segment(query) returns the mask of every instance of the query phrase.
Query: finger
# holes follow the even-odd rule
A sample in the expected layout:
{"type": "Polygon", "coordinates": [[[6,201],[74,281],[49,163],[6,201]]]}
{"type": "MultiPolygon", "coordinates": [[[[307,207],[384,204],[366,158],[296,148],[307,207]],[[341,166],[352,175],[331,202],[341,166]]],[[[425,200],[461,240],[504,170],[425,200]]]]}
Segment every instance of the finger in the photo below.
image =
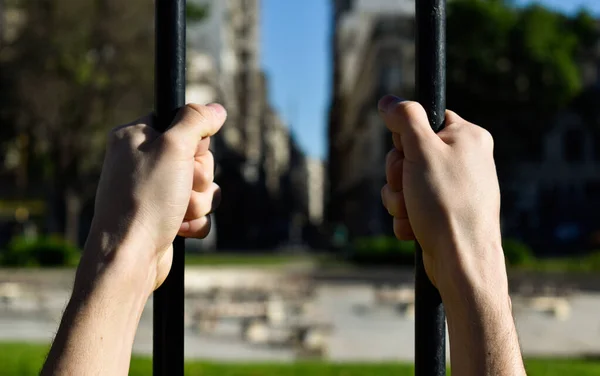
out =
{"type": "Polygon", "coordinates": [[[410,101],[403,101],[396,97],[390,96],[386,96],[380,100],[378,107],[380,112],[387,127],[390,131],[399,135],[404,154],[411,159],[417,156],[415,153],[424,148],[426,144],[440,140],[435,136],[435,132],[431,129],[425,110],[419,103],[410,101]]]}
{"type": "Polygon", "coordinates": [[[200,239],[204,238],[209,234],[211,227],[211,217],[209,215],[188,221],[184,221],[181,226],[178,235],[189,238],[196,238],[200,239]]]}
{"type": "Polygon", "coordinates": [[[131,145],[137,147],[143,146],[146,143],[151,142],[161,135],[152,127],[154,120],[153,116],[149,114],[132,122],[114,128],[110,131],[108,141],[108,147],[111,148],[116,143],[126,141],[131,145]]]}
{"type": "Polygon", "coordinates": [[[208,190],[201,192],[192,191],[186,212],[184,216],[184,220],[193,220],[207,215],[213,212],[217,208],[220,203],[221,197],[221,189],[216,183],[212,183],[208,190]]]}
{"type": "Polygon", "coordinates": [[[199,141],[196,149],[195,156],[201,156],[209,152],[210,152],[210,137],[206,137],[199,141]]]}
{"type": "Polygon", "coordinates": [[[405,200],[403,192],[398,192],[392,190],[389,184],[386,184],[383,188],[381,194],[383,203],[387,210],[390,215],[396,218],[403,218],[408,217],[405,200]]]}
{"type": "Polygon", "coordinates": [[[401,138],[400,134],[396,133],[392,133],[392,139],[394,147],[403,155],[403,150],[401,138]]]}
{"type": "Polygon", "coordinates": [[[464,119],[455,112],[450,110],[446,110],[445,112],[445,116],[446,124],[458,123],[462,122],[466,122],[464,119]]]}
{"type": "Polygon", "coordinates": [[[393,223],[393,228],[395,236],[400,240],[408,241],[411,240],[415,240],[416,238],[413,231],[408,218],[394,218],[393,223]]]}
{"type": "Polygon", "coordinates": [[[445,143],[449,145],[455,144],[459,140],[461,139],[463,134],[466,132],[472,131],[474,127],[478,127],[476,125],[469,122],[465,120],[453,111],[447,110],[446,113],[446,124],[445,128],[438,132],[438,137],[445,143]]]}
{"type": "Polygon", "coordinates": [[[195,157],[194,169],[193,186],[193,190],[197,192],[202,192],[209,189],[214,180],[214,158],[212,153],[209,152],[203,155],[195,157]]]}
{"type": "Polygon", "coordinates": [[[393,149],[386,155],[386,175],[387,183],[393,191],[401,191],[403,187],[403,167],[404,157],[397,149],[393,149]]]}
{"type": "Polygon", "coordinates": [[[118,126],[113,129],[113,131],[117,131],[124,128],[141,124],[153,127],[154,125],[155,118],[153,114],[147,114],[129,123],[118,126]]]}
{"type": "Polygon", "coordinates": [[[195,155],[201,139],[214,135],[222,126],[226,118],[226,111],[221,105],[215,104],[210,104],[205,106],[194,104],[188,104],[179,110],[176,117],[171,126],[163,135],[164,140],[186,150],[192,150],[195,155]]]}

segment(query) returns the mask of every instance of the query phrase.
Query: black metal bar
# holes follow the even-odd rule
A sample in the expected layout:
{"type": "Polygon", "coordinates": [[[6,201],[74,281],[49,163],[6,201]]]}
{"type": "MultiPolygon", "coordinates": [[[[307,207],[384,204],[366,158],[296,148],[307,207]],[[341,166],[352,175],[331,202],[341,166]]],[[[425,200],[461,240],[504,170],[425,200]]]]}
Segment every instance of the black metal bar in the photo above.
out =
{"type": "MultiPolygon", "coordinates": [[[[185,80],[186,4],[186,0],[155,0],[155,94],[156,128],[161,131],[166,130],[172,121],[178,109],[185,105],[185,80]]],[[[183,376],[184,372],[184,252],[185,244],[183,238],[177,237],[173,243],[174,250],[172,266],[169,274],[162,286],[155,291],[153,305],[153,375],[158,376],[183,376]]]]}
{"type": "MultiPolygon", "coordinates": [[[[416,48],[417,54],[416,69],[417,100],[425,107],[431,126],[436,132],[443,128],[445,116],[446,56],[446,29],[446,0],[416,0],[416,48]]],[[[437,376],[446,375],[445,320],[445,314],[439,293],[429,280],[424,270],[421,247],[417,243],[415,275],[415,376],[437,376]]]]}

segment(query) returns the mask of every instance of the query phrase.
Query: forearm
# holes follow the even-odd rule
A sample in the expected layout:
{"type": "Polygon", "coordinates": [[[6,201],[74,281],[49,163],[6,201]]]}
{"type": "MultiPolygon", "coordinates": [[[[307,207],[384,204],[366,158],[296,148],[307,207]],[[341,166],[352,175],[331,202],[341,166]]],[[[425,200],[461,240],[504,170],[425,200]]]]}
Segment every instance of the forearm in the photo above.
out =
{"type": "Polygon", "coordinates": [[[73,293],[65,311],[57,334],[41,375],[91,375],[95,374],[118,375],[127,375],[134,338],[139,321],[150,291],[147,282],[151,278],[145,276],[143,268],[135,269],[127,264],[109,256],[116,254],[103,250],[99,253],[96,247],[106,247],[98,241],[94,240],[87,243],[82,261],[78,269],[73,293]],[[107,262],[98,262],[97,255],[105,255],[107,262]],[[90,248],[96,248],[91,252],[90,248]]]}
{"type": "MultiPolygon", "coordinates": [[[[497,265],[488,268],[489,273],[474,273],[475,277],[469,276],[458,268],[452,279],[453,283],[440,290],[443,299],[447,315],[451,354],[451,363],[453,374],[464,376],[482,376],[486,375],[503,376],[521,376],[525,374],[518,338],[513,318],[503,258],[497,261],[503,263],[501,268],[497,265]]],[[[483,265],[476,265],[483,268],[483,265]]]]}

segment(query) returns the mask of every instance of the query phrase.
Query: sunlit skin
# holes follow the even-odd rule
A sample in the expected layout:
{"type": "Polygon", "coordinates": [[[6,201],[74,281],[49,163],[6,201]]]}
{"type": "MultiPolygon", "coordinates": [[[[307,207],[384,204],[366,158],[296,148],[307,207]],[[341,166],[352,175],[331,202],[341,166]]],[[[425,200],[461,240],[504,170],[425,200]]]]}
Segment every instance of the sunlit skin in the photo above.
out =
{"type": "MultiPolygon", "coordinates": [[[[213,181],[214,160],[209,150],[209,138],[220,130],[227,114],[222,106],[214,104],[205,106],[189,105],[181,110],[170,128],[163,134],[154,131],[151,116],[117,128],[110,133],[103,170],[98,189],[93,223],[77,273],[72,295],[41,375],[127,375],[135,333],[144,307],[150,295],[164,280],[170,269],[173,253],[172,243],[176,235],[203,238],[210,230],[208,215],[219,201],[220,191],[213,181]]],[[[393,218],[395,235],[401,240],[416,239],[422,244],[427,274],[440,291],[447,313],[451,350],[453,374],[464,376],[517,376],[525,374],[511,311],[506,272],[500,240],[499,212],[500,197],[493,156],[493,141],[488,132],[450,112],[446,114],[447,127],[437,135],[432,131],[423,108],[416,102],[400,102],[397,98],[388,96],[379,101],[379,110],[394,139],[394,148],[388,155],[386,163],[387,184],[382,189],[383,203],[393,218]]]]}
{"type": "Polygon", "coordinates": [[[379,101],[378,108],[387,128],[391,131],[394,147],[387,156],[386,165],[387,184],[382,188],[382,201],[393,219],[394,234],[401,240],[418,240],[423,249],[424,266],[431,281],[439,290],[447,313],[453,374],[464,376],[494,375],[499,376],[516,376],[525,374],[511,308],[504,256],[501,245],[500,222],[500,192],[493,155],[493,139],[486,130],[463,119],[454,112],[446,111],[446,127],[437,134],[431,129],[425,110],[419,103],[400,100],[392,96],[386,96],[379,101]]]}
{"type": "Polygon", "coordinates": [[[218,104],[203,106],[191,104],[180,110],[171,127],[163,135],[152,128],[153,117],[147,116],[129,124],[116,128],[110,133],[104,165],[97,192],[94,219],[77,273],[73,292],[41,375],[127,375],[134,337],[142,311],[151,293],[163,283],[170,269],[173,255],[172,243],[176,235],[199,238],[205,237],[210,229],[209,213],[214,210],[220,196],[219,187],[213,182],[214,160],[209,148],[210,139],[222,126],[226,117],[226,110],[218,104]]]}

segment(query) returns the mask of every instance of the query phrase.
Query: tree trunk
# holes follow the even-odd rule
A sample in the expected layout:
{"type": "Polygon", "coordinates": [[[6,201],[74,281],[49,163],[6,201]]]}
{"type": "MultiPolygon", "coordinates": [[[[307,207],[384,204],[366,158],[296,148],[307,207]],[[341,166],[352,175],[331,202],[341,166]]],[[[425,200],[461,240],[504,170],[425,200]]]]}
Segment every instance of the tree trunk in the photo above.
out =
{"type": "Polygon", "coordinates": [[[80,246],[79,238],[80,216],[82,208],[82,200],[81,195],[72,188],[65,189],[65,237],[68,241],[77,246],[80,246]]]}

